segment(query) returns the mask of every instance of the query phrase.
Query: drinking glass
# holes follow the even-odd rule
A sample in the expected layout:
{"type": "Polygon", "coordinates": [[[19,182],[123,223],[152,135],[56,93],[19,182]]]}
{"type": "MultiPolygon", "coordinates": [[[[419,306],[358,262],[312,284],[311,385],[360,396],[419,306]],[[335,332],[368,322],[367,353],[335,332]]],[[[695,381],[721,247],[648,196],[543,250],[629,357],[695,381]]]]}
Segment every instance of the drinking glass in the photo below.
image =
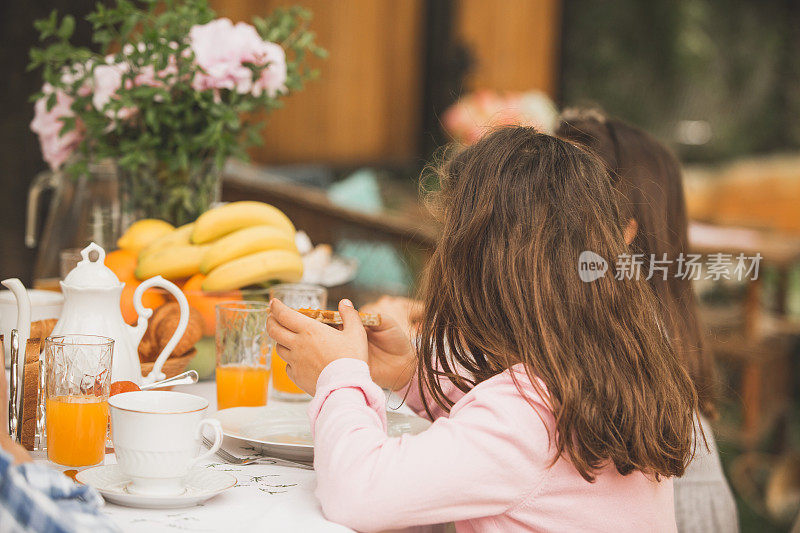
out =
{"type": "Polygon", "coordinates": [[[100,464],[104,459],[108,420],[108,405],[114,340],[106,336],[77,335],[52,336],[45,339],[46,402],[45,406],[47,449],[48,459],[54,463],[65,466],[80,467],[100,464]]]}
{"type": "Polygon", "coordinates": [[[270,366],[269,354],[271,343],[266,331],[269,306],[266,302],[244,301],[231,301],[217,304],[215,309],[216,313],[216,326],[215,339],[217,359],[216,374],[217,398],[218,409],[245,406],[264,406],[267,402],[270,366]]]}
{"type": "MultiPolygon", "coordinates": [[[[325,309],[327,302],[327,289],[321,286],[309,284],[281,284],[273,286],[270,290],[270,299],[275,298],[294,309],[306,308],[311,309],[325,309]]],[[[273,375],[272,380],[275,397],[282,400],[304,400],[310,397],[290,379],[286,372],[286,362],[281,359],[273,347],[272,356],[272,367],[273,375]]]]}

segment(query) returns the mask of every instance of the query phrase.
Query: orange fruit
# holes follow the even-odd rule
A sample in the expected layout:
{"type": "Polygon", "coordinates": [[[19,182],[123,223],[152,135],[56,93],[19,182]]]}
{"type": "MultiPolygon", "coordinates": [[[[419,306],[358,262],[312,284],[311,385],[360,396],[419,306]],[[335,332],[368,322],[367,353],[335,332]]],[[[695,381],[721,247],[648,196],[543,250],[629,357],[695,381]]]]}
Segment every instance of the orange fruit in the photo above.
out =
{"type": "Polygon", "coordinates": [[[138,385],[133,382],[129,381],[117,381],[111,383],[110,388],[110,396],[126,392],[132,392],[141,390],[138,385]]]}
{"type": "Polygon", "coordinates": [[[202,284],[205,279],[205,274],[197,273],[185,281],[182,288],[186,293],[186,291],[194,293],[202,292],[202,284]]]}
{"type": "Polygon", "coordinates": [[[183,285],[182,289],[187,298],[189,305],[197,309],[203,317],[204,326],[203,331],[203,336],[212,336],[215,334],[216,322],[215,305],[221,302],[233,300],[241,300],[242,298],[240,291],[231,291],[224,293],[204,293],[202,289],[202,285],[206,277],[204,274],[198,273],[188,279],[183,285]]]}
{"type": "MultiPolygon", "coordinates": [[[[123,317],[126,323],[134,325],[138,322],[138,315],[135,309],[133,301],[134,292],[141,282],[133,278],[125,280],[125,286],[122,291],[120,301],[120,305],[123,317]]],[[[145,291],[142,297],[142,304],[146,307],[153,309],[157,308],[166,303],[166,299],[165,294],[155,288],[145,291]]]]}
{"type": "Polygon", "coordinates": [[[129,250],[123,250],[119,249],[108,253],[105,257],[105,265],[114,272],[121,281],[126,282],[135,279],[134,272],[137,265],[137,255],[133,252],[129,250]]]}

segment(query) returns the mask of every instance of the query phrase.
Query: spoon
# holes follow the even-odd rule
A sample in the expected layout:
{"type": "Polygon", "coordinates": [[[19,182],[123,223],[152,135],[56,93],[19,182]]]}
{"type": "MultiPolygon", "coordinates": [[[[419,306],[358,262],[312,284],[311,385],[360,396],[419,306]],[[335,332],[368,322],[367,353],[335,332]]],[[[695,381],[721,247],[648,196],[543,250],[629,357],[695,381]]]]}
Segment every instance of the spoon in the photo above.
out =
{"type": "Polygon", "coordinates": [[[198,373],[194,370],[190,370],[167,379],[140,386],[140,390],[148,390],[171,386],[194,384],[198,382],[198,373]]]}

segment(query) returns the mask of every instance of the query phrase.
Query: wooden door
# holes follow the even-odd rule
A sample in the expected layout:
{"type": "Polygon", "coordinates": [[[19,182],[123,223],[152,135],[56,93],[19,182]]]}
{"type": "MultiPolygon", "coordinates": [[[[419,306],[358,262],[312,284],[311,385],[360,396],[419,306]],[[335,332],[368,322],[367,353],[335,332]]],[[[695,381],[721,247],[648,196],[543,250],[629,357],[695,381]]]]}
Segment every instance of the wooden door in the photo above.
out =
{"type": "Polygon", "coordinates": [[[377,162],[403,162],[417,158],[422,116],[422,76],[424,5],[422,0],[302,0],[298,2],[275,0],[213,0],[212,5],[219,15],[238,21],[265,14],[282,5],[301,4],[315,13],[311,28],[317,33],[318,41],[329,53],[329,58],[314,61],[321,72],[320,78],[309,83],[303,91],[287,99],[285,107],[270,116],[264,134],[264,146],[252,151],[254,161],[268,163],[317,162],[348,165],[377,162]]]}
{"type": "Polygon", "coordinates": [[[543,91],[554,99],[556,95],[560,30],[560,0],[457,0],[457,35],[468,48],[474,63],[466,79],[467,90],[489,89],[505,91],[525,91],[536,89],[543,91]]]}

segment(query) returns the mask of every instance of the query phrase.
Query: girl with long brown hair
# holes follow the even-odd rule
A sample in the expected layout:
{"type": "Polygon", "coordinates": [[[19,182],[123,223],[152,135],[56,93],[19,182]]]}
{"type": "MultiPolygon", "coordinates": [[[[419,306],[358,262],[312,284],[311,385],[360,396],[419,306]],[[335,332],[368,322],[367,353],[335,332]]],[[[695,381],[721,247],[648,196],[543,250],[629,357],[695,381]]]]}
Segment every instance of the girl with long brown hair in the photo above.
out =
{"type": "Polygon", "coordinates": [[[556,135],[583,144],[601,158],[615,187],[623,195],[622,210],[631,254],[641,254],[645,261],[667,258],[666,275],[653,275],[649,282],[657,296],[660,314],[674,349],[692,378],[699,400],[699,416],[696,422],[694,458],[687,468],[685,475],[675,480],[676,519],[679,531],[705,533],[738,531],[738,522],[735,501],[724,475],[708,419],[715,416],[714,364],[711,353],[705,345],[699,319],[696,299],[690,280],[677,272],[680,254],[688,254],[688,226],[680,164],[670,151],[646,132],[620,120],[608,117],[596,110],[566,110],[556,135]]]}
{"type": "Polygon", "coordinates": [[[613,259],[626,251],[616,193],[599,159],[578,145],[522,127],[507,127],[496,131],[453,157],[442,169],[437,206],[444,230],[426,271],[423,290],[424,308],[416,351],[401,328],[390,320],[367,333],[349,300],[338,304],[345,326],[338,332],[273,300],[268,329],[293,381],[315,397],[308,408],[314,433],[317,494],[327,517],[359,530],[371,531],[453,521],[458,531],[675,531],[672,478],[682,475],[691,454],[696,397],[692,384],[659,323],[657,300],[645,279],[615,279],[613,259]],[[391,438],[386,435],[385,395],[370,376],[370,357],[396,387],[415,386],[427,411],[444,413],[421,435],[391,438]],[[580,279],[578,259],[587,249],[608,260],[609,272],[591,282],[580,279]]]}

